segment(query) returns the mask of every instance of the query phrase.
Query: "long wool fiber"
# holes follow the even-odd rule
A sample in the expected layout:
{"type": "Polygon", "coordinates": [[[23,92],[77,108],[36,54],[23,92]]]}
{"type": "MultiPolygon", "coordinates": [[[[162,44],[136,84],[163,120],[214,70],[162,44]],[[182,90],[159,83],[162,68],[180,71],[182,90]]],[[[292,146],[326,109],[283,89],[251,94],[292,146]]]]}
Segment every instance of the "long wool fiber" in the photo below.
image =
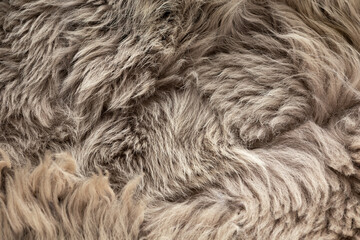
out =
{"type": "Polygon", "coordinates": [[[30,0],[0,0],[0,239],[127,239],[160,240],[293,239],[360,239],[360,0],[30,0]]]}

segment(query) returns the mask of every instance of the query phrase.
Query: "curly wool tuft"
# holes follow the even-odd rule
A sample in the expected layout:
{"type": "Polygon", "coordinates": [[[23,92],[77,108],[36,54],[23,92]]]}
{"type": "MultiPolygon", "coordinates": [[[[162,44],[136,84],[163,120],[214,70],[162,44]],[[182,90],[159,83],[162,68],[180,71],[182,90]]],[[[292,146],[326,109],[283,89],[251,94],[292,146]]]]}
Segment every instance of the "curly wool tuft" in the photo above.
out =
{"type": "Polygon", "coordinates": [[[0,163],[0,239],[263,239],[360,239],[360,0],[49,0],[1,0],[0,5],[0,146],[2,157],[0,163]]]}

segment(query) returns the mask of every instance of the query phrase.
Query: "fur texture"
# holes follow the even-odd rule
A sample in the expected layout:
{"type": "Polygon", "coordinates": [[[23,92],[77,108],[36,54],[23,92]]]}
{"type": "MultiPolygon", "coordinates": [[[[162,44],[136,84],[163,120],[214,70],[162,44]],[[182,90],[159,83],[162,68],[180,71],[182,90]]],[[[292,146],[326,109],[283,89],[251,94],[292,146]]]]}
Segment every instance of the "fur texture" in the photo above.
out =
{"type": "Polygon", "coordinates": [[[2,150],[0,194],[0,239],[350,239],[360,239],[360,0],[87,0],[0,0],[0,146],[2,150]]]}

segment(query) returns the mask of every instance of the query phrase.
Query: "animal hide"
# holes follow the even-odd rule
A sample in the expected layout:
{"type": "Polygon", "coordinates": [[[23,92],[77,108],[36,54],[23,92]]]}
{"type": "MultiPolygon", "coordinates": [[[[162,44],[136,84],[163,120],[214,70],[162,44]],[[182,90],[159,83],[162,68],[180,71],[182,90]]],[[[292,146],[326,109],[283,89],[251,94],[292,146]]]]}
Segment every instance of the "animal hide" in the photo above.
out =
{"type": "Polygon", "coordinates": [[[0,0],[0,212],[0,239],[185,239],[360,239],[360,0],[42,0],[0,0]]]}

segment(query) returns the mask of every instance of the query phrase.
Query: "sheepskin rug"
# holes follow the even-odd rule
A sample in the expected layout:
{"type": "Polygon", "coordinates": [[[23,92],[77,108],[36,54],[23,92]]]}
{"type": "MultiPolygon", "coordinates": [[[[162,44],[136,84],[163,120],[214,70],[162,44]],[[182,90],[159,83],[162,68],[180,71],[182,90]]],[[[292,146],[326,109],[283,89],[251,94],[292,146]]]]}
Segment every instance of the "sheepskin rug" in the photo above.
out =
{"type": "Polygon", "coordinates": [[[360,0],[0,0],[0,240],[25,239],[134,239],[163,240],[290,239],[360,239],[360,0]]]}

